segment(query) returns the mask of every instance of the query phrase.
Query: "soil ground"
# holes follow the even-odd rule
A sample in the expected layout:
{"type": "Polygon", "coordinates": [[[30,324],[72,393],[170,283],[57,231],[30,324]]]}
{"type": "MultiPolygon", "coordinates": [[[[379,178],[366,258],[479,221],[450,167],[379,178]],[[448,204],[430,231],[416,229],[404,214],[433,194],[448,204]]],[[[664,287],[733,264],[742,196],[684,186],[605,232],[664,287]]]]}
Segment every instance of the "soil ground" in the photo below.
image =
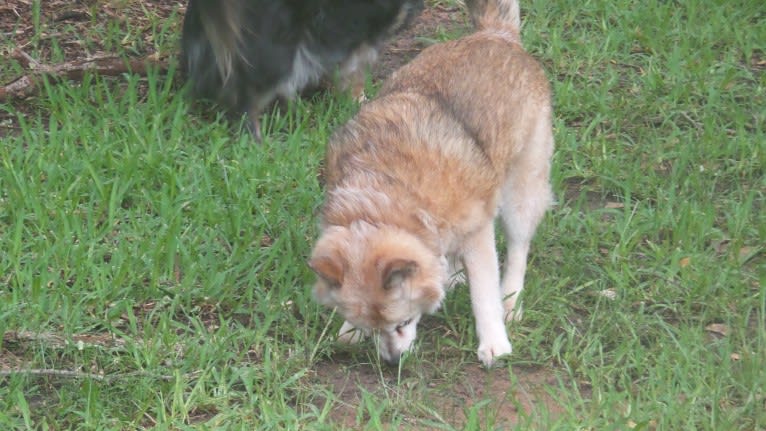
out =
{"type": "MultiPolygon", "coordinates": [[[[438,370],[433,370],[434,379],[423,385],[429,389],[419,393],[415,391],[418,403],[423,405],[422,415],[415,414],[411,417],[398,418],[416,429],[432,429],[422,421],[427,419],[433,422],[435,416],[441,417],[445,422],[459,429],[466,425],[472,413],[479,412],[477,418],[480,424],[490,420],[496,429],[509,429],[524,422],[524,418],[540,415],[555,417],[564,411],[547,390],[558,385],[557,379],[549,370],[534,368],[513,368],[513,379],[509,378],[506,368],[487,370],[476,363],[462,364],[458,375],[447,381],[438,370]],[[485,418],[483,412],[491,412],[492,418],[485,418]],[[483,408],[473,409],[483,404],[483,408]]],[[[364,418],[357,418],[357,407],[363,402],[364,393],[374,394],[378,397],[398,399],[406,394],[413,395],[406,387],[412,376],[408,376],[405,365],[402,377],[397,375],[397,370],[384,370],[382,375],[374,365],[336,355],[332,361],[322,362],[315,367],[313,381],[332,390],[339,402],[331,413],[333,421],[351,428],[358,427],[360,419],[364,423],[364,418]],[[397,378],[403,379],[405,388],[400,390],[397,378]]]]}

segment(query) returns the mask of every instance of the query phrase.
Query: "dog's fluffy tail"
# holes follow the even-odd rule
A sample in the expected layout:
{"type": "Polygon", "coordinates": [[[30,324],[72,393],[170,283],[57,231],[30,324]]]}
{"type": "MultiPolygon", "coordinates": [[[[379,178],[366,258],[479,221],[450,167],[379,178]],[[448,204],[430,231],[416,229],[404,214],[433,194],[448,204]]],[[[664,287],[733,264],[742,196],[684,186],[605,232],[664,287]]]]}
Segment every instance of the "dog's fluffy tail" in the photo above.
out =
{"type": "Polygon", "coordinates": [[[226,82],[232,74],[234,57],[238,55],[238,49],[242,35],[242,16],[245,7],[241,0],[229,0],[225,1],[211,0],[193,0],[197,8],[197,13],[201,22],[203,30],[209,40],[218,70],[223,81],[226,82]]]}
{"type": "Polygon", "coordinates": [[[518,0],[466,0],[467,6],[474,24],[478,30],[491,29],[501,29],[511,31],[515,34],[519,33],[521,24],[518,0]]]}

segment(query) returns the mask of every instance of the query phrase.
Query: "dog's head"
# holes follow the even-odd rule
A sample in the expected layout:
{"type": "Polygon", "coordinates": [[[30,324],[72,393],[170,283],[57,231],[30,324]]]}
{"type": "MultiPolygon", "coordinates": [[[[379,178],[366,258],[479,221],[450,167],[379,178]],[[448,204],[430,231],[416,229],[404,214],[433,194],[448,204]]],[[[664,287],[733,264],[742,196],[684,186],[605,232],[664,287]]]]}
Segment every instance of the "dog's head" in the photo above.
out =
{"type": "Polygon", "coordinates": [[[346,320],[357,328],[377,334],[381,356],[389,363],[397,363],[402,352],[408,350],[416,335],[416,326],[422,314],[435,312],[444,297],[444,285],[447,275],[446,260],[428,249],[416,236],[395,227],[373,225],[363,222],[355,222],[349,227],[332,226],[324,230],[314,249],[309,265],[319,277],[314,289],[315,298],[324,305],[335,307],[346,320]]]}

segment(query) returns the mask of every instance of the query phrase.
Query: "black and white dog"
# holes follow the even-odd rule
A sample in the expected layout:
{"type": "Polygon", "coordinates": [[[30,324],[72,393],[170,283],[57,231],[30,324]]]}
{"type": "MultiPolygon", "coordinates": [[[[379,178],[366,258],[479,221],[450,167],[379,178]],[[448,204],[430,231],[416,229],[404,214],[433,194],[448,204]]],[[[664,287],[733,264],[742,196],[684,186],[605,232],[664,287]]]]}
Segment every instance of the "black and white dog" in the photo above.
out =
{"type": "Polygon", "coordinates": [[[344,89],[350,90],[357,98],[363,95],[365,69],[376,59],[379,50],[387,39],[406,25],[423,8],[423,0],[190,0],[183,25],[181,61],[195,97],[215,101],[234,115],[248,114],[248,126],[256,139],[260,139],[259,116],[267,106],[277,98],[289,99],[302,90],[338,72],[344,89]]]}

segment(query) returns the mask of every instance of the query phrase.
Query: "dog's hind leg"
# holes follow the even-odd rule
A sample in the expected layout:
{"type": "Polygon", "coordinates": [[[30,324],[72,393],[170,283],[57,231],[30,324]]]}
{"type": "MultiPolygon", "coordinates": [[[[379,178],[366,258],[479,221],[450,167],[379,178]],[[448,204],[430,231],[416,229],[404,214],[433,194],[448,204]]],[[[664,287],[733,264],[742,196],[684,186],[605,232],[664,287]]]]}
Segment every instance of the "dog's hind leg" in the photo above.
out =
{"type": "Polygon", "coordinates": [[[257,143],[262,142],[262,137],[260,123],[260,118],[261,113],[259,111],[251,110],[247,112],[247,120],[246,125],[247,129],[253,137],[257,143]]]}
{"type": "Polygon", "coordinates": [[[247,116],[246,121],[246,127],[257,143],[262,143],[262,134],[260,118],[263,114],[267,107],[273,103],[277,96],[275,91],[271,91],[263,93],[259,93],[254,90],[250,91],[249,104],[246,108],[246,112],[247,116]]]}
{"type": "Polygon", "coordinates": [[[503,309],[500,288],[500,279],[495,241],[494,224],[489,222],[465,242],[462,252],[463,260],[468,276],[472,308],[476,324],[476,329],[479,340],[478,356],[482,363],[489,368],[498,356],[511,353],[511,345],[508,338],[503,317],[503,309]]]}
{"type": "Polygon", "coordinates": [[[549,184],[550,160],[553,148],[553,139],[550,120],[550,115],[541,115],[537,119],[523,150],[518,156],[517,162],[513,164],[510,175],[504,186],[500,211],[505,230],[508,247],[502,284],[502,289],[506,321],[520,320],[523,312],[519,297],[523,288],[530,243],[540,221],[553,200],[549,184]]]}

